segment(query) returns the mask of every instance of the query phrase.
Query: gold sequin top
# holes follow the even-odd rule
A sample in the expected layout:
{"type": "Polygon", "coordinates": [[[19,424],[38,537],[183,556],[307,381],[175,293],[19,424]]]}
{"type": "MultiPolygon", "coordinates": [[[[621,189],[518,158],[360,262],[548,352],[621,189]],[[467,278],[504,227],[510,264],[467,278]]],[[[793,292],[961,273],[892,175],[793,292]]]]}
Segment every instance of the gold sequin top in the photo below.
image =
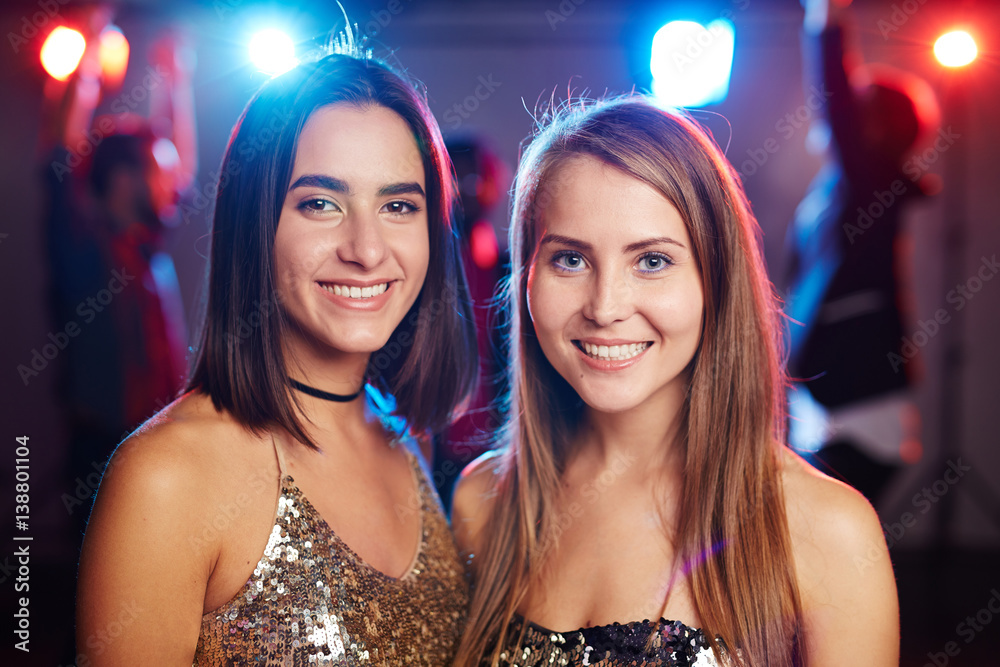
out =
{"type": "Polygon", "coordinates": [[[263,554],[246,585],[231,601],[203,617],[193,666],[224,665],[252,665],[260,667],[330,665],[450,665],[464,624],[468,592],[463,568],[437,496],[414,452],[407,449],[419,493],[422,522],[421,541],[410,569],[398,579],[385,575],[362,560],[330,528],[295,484],[292,477],[281,472],[281,488],[274,524],[263,554]]]}

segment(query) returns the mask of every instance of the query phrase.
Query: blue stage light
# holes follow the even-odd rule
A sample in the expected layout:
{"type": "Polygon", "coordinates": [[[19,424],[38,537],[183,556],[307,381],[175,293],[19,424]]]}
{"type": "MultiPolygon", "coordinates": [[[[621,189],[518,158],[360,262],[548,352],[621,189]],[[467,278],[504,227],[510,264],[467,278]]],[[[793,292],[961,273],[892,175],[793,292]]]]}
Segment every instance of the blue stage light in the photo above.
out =
{"type": "Polygon", "coordinates": [[[277,29],[266,29],[255,34],[249,44],[250,59],[260,71],[275,76],[285,72],[298,64],[295,54],[295,47],[293,41],[288,35],[277,29]]]}
{"type": "Polygon", "coordinates": [[[706,26],[692,21],[673,21],[663,26],[654,36],[650,66],[653,77],[653,93],[664,105],[679,107],[699,107],[723,101],[727,95],[732,68],[735,42],[735,28],[729,20],[720,18],[713,21],[706,26]]]}

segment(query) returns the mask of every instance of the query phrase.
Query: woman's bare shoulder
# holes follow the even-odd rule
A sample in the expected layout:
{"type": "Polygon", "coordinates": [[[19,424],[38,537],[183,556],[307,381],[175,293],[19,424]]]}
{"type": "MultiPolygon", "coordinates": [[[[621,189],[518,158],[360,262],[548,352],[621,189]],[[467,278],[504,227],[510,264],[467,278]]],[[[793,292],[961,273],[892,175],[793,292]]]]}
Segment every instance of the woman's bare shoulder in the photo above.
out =
{"type": "Polygon", "coordinates": [[[818,471],[790,449],[784,448],[782,454],[782,476],[787,516],[794,546],[810,544],[828,550],[849,550],[867,546],[861,542],[875,536],[882,542],[882,537],[878,518],[870,504],[861,494],[849,486],[818,471]]]}
{"type": "MultiPolygon", "coordinates": [[[[112,622],[125,600],[140,609],[127,633],[138,642],[146,635],[172,639],[171,649],[184,653],[179,647],[196,643],[208,584],[220,556],[226,531],[200,531],[207,517],[225,516],[225,503],[246,488],[242,475],[251,472],[277,480],[277,469],[270,443],[256,442],[238,423],[213,409],[210,399],[189,393],[165,408],[122,442],[111,459],[100,484],[81,553],[78,582],[78,636],[85,637],[112,622]]],[[[139,645],[121,642],[116,651],[139,645]]]]}
{"type": "Polygon", "coordinates": [[[873,665],[898,664],[898,604],[894,576],[878,515],[867,500],[856,490],[816,470],[794,453],[785,449],[782,456],[782,478],[791,545],[806,626],[806,643],[812,665],[842,664],[845,656],[842,638],[848,636],[863,638],[865,655],[869,656],[873,665]]]}
{"type": "Polygon", "coordinates": [[[487,519],[496,490],[502,458],[500,451],[491,451],[484,454],[465,467],[456,483],[452,499],[452,527],[461,552],[475,553],[478,549],[480,535],[487,519]]]}
{"type": "Polygon", "coordinates": [[[266,461],[253,460],[274,451],[269,442],[265,444],[224,411],[216,411],[209,396],[189,391],[148,420],[119,445],[108,464],[102,486],[109,483],[123,486],[125,490],[188,494],[197,489],[210,490],[228,485],[228,480],[243,467],[257,467],[266,461]]]}

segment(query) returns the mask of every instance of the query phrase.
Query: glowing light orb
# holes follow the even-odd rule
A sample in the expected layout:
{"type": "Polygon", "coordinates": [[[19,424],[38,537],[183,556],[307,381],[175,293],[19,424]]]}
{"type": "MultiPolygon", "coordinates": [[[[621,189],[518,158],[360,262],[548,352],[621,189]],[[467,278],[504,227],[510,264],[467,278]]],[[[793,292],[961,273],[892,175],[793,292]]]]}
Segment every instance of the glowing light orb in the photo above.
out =
{"type": "Polygon", "coordinates": [[[933,48],[935,56],[941,64],[947,67],[961,67],[970,63],[976,58],[978,51],[975,41],[971,35],[964,31],[959,30],[944,34],[936,41],[933,48]]]}
{"type": "Polygon", "coordinates": [[[52,31],[46,39],[41,50],[40,57],[42,65],[48,74],[58,80],[63,81],[69,78],[77,68],[85,50],[86,42],[81,32],[60,25],[52,31]]]}
{"type": "Polygon", "coordinates": [[[277,29],[266,29],[255,34],[249,44],[250,59],[259,70],[272,76],[276,76],[287,71],[299,63],[295,55],[295,45],[288,35],[277,29]]]}
{"type": "Polygon", "coordinates": [[[130,50],[129,43],[117,26],[109,26],[103,30],[100,36],[99,59],[104,76],[111,82],[120,83],[124,78],[127,68],[130,50]]]}
{"type": "Polygon", "coordinates": [[[706,26],[692,21],[673,21],[663,26],[653,38],[650,66],[653,77],[653,93],[663,103],[669,106],[698,107],[723,101],[727,97],[733,61],[735,42],[735,28],[729,20],[719,18],[706,26]]]}

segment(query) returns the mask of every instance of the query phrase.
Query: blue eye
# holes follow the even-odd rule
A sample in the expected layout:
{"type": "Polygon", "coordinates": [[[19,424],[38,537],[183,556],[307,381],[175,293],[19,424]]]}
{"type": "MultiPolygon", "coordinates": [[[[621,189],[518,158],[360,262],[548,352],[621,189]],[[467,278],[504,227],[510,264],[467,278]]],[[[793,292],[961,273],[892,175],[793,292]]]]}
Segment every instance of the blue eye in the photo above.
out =
{"type": "Polygon", "coordinates": [[[557,269],[566,272],[576,272],[582,270],[585,265],[584,260],[580,254],[572,251],[560,251],[553,255],[551,262],[557,269]]]}
{"type": "Polygon", "coordinates": [[[660,253],[648,253],[639,258],[639,271],[643,273],[655,273],[663,270],[673,263],[667,256],[660,253]]]}

